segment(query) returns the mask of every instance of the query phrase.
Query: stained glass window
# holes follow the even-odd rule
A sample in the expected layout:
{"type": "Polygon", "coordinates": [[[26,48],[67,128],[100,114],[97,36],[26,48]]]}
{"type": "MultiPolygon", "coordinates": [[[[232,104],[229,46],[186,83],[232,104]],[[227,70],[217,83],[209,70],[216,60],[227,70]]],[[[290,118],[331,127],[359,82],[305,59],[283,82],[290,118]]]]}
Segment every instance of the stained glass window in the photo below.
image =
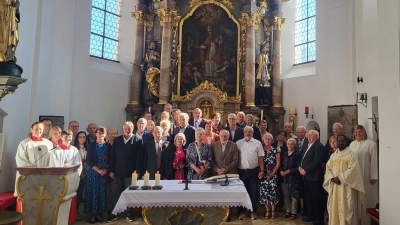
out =
{"type": "Polygon", "coordinates": [[[316,0],[296,0],[295,3],[295,64],[300,64],[305,63],[312,62],[316,60],[316,3],[315,5],[316,0]]]}
{"type": "Polygon", "coordinates": [[[118,61],[118,37],[119,33],[120,13],[120,0],[92,0],[92,12],[91,25],[90,48],[90,56],[113,61],[118,61]]]}

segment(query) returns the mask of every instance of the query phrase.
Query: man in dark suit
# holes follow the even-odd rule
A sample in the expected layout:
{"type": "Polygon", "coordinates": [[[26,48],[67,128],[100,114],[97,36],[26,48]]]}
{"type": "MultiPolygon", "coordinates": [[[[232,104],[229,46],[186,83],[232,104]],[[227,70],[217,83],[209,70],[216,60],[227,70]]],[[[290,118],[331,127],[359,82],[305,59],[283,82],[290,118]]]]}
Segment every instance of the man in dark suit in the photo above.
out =
{"type": "Polygon", "coordinates": [[[137,130],[133,132],[136,137],[137,138],[142,140],[142,144],[144,144],[149,141],[153,140],[153,136],[149,132],[145,131],[145,128],[147,124],[147,120],[144,118],[140,118],[137,122],[137,130]]]}
{"type": "Polygon", "coordinates": [[[201,109],[197,108],[196,107],[193,111],[192,115],[193,117],[189,119],[189,125],[195,128],[195,129],[200,127],[204,128],[205,120],[206,119],[202,118],[201,119],[202,113],[201,109]]]}
{"type": "MultiPolygon", "coordinates": [[[[340,123],[334,123],[332,127],[333,136],[337,137],[336,138],[340,135],[343,135],[343,125],[340,123]]],[[[328,153],[327,157],[328,157],[327,161],[328,159],[329,161],[329,157],[332,153],[331,154],[331,149],[329,141],[329,136],[328,139],[326,143],[325,148],[328,153]]],[[[347,142],[347,148],[350,145],[351,141],[351,139],[347,137],[346,136],[347,142]]]]}
{"type": "Polygon", "coordinates": [[[235,143],[239,140],[244,138],[244,135],[243,128],[237,126],[236,123],[237,117],[234,113],[230,113],[228,116],[228,127],[225,127],[224,129],[229,131],[230,133],[229,140],[235,142],[235,143]]]}
{"type": "MultiPolygon", "coordinates": [[[[115,138],[109,155],[109,163],[108,172],[109,177],[114,180],[110,183],[109,196],[109,203],[108,222],[111,222],[119,218],[115,215],[111,214],[112,209],[114,208],[122,192],[131,184],[132,174],[136,170],[139,174],[140,168],[140,162],[142,161],[140,157],[140,152],[142,148],[141,140],[136,138],[132,133],[133,129],[133,122],[128,121],[123,124],[123,135],[119,136],[115,138]]],[[[125,212],[126,218],[131,221],[135,220],[129,208],[125,212]]]]}
{"type": "MultiPolygon", "coordinates": [[[[306,128],[303,126],[298,126],[296,129],[296,133],[297,137],[295,138],[296,142],[296,146],[297,158],[299,161],[296,163],[300,164],[300,160],[302,159],[302,153],[303,153],[307,150],[308,146],[308,138],[304,137],[306,136],[306,128]]],[[[305,200],[304,192],[303,195],[299,202],[298,203],[298,212],[302,212],[301,216],[307,216],[307,205],[305,200]]],[[[300,182],[303,186],[303,179],[299,179],[300,182]]]]}
{"type": "Polygon", "coordinates": [[[261,144],[262,142],[263,144],[262,139],[260,131],[258,127],[254,126],[254,118],[252,114],[247,114],[245,117],[244,122],[245,120],[246,126],[249,126],[253,128],[253,138],[261,142],[261,144]]]}
{"type": "Polygon", "coordinates": [[[183,133],[185,136],[186,140],[186,144],[184,145],[184,149],[186,150],[189,144],[195,141],[195,128],[194,128],[188,124],[189,119],[189,115],[186,113],[180,113],[178,117],[179,123],[180,126],[176,128],[175,127],[174,134],[179,133],[183,133]]]}
{"type": "Polygon", "coordinates": [[[236,118],[237,119],[236,124],[239,127],[244,128],[246,125],[245,120],[244,122],[245,114],[245,113],[241,111],[237,113],[236,118]]]}
{"type": "Polygon", "coordinates": [[[312,221],[314,225],[324,225],[324,210],[327,206],[323,204],[323,200],[324,194],[322,185],[324,178],[324,165],[326,162],[326,152],[323,145],[319,141],[319,135],[318,131],[314,130],[310,130],[308,133],[308,148],[302,154],[300,165],[298,169],[301,175],[303,175],[304,181],[304,189],[306,198],[305,199],[307,203],[307,209],[308,217],[303,219],[303,220],[311,222],[312,221]]]}
{"type": "MultiPolygon", "coordinates": [[[[219,134],[220,140],[215,142],[212,146],[211,150],[212,150],[213,159],[212,168],[215,175],[232,174],[237,174],[238,150],[238,148],[236,144],[229,140],[229,131],[225,130],[221,130],[219,134]]],[[[229,222],[231,221],[231,214],[230,212],[226,221],[229,222]]]]}
{"type": "Polygon", "coordinates": [[[163,145],[162,138],[163,129],[159,126],[156,126],[153,131],[152,134],[154,138],[154,140],[153,141],[149,141],[143,145],[143,148],[141,152],[143,153],[143,158],[142,162],[143,162],[142,168],[140,174],[143,174],[142,175],[147,171],[150,175],[150,179],[154,181],[156,172],[160,170],[161,160],[161,153],[163,149],[163,145]]]}

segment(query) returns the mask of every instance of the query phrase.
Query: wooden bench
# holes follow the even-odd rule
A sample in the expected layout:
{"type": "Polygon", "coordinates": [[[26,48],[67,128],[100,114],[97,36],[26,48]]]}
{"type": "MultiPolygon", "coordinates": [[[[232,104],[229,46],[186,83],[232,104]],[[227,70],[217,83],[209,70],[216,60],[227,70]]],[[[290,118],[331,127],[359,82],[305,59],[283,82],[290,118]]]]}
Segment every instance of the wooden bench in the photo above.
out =
{"type": "Polygon", "coordinates": [[[367,215],[370,216],[371,220],[371,225],[379,225],[379,211],[378,211],[374,208],[367,208],[366,211],[367,211],[367,215]]]}
{"type": "Polygon", "coordinates": [[[16,204],[16,197],[15,197],[13,192],[9,192],[5,193],[0,193],[0,211],[4,211],[10,206],[12,206],[16,204]]]}

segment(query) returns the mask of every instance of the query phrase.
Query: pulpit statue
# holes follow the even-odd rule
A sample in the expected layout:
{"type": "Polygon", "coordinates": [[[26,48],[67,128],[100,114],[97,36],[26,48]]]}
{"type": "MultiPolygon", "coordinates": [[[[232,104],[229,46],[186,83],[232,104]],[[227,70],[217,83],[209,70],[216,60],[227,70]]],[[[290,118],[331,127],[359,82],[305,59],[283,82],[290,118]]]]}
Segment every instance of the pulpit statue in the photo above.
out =
{"type": "Polygon", "coordinates": [[[262,44],[260,47],[260,54],[257,56],[256,61],[256,78],[255,93],[256,105],[269,105],[271,101],[270,100],[271,98],[269,93],[270,83],[270,73],[274,60],[270,63],[269,58],[268,52],[266,44],[262,44]]]}
{"type": "Polygon", "coordinates": [[[0,75],[7,75],[16,76],[20,77],[22,72],[22,68],[17,65],[16,62],[15,52],[18,44],[19,39],[18,28],[18,24],[20,21],[20,17],[19,8],[20,4],[19,0],[0,0],[0,75]]]}
{"type": "Polygon", "coordinates": [[[157,43],[153,41],[148,45],[148,50],[143,61],[140,65],[141,70],[144,71],[145,83],[143,90],[143,102],[147,105],[155,105],[158,101],[159,89],[160,69],[160,62],[161,56],[159,51],[157,51],[157,43]]]}

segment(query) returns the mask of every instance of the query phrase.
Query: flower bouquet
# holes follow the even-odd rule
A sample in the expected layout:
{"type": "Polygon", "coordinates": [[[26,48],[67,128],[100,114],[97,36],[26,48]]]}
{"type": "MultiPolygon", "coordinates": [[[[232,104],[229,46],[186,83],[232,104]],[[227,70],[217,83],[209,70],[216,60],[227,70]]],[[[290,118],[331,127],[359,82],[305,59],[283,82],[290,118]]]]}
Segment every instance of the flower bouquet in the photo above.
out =
{"type": "Polygon", "coordinates": [[[106,169],[110,166],[107,164],[108,158],[109,157],[105,155],[103,156],[102,157],[102,162],[99,168],[102,169],[106,169]]]}
{"type": "Polygon", "coordinates": [[[184,158],[182,157],[178,157],[180,158],[175,158],[173,162],[172,161],[173,168],[178,170],[179,168],[180,172],[182,172],[185,166],[186,165],[182,162],[184,162],[184,158]]]}
{"type": "Polygon", "coordinates": [[[162,150],[166,149],[169,145],[171,143],[169,141],[165,141],[162,145],[162,150]]]}
{"type": "Polygon", "coordinates": [[[199,165],[202,170],[208,169],[209,168],[205,166],[206,162],[207,161],[203,160],[199,162],[199,165]]]}
{"type": "Polygon", "coordinates": [[[273,171],[275,166],[271,165],[268,165],[267,168],[267,172],[266,176],[268,177],[272,172],[273,171]]]}

